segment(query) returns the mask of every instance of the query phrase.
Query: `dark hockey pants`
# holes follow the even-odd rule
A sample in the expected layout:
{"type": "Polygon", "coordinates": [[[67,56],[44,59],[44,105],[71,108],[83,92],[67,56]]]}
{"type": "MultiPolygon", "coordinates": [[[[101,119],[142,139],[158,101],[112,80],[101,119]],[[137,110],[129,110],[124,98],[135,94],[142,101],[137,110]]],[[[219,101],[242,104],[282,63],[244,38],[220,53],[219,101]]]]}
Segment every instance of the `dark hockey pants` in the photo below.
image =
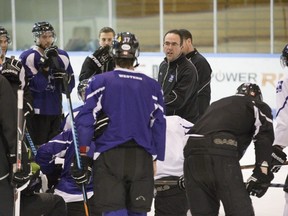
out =
{"type": "Polygon", "coordinates": [[[190,209],[193,216],[218,216],[220,205],[220,199],[223,205],[226,216],[254,216],[254,212],[250,198],[244,184],[237,151],[237,143],[231,135],[223,133],[220,134],[212,137],[200,138],[189,138],[184,150],[185,159],[184,162],[184,175],[187,195],[190,209]]]}

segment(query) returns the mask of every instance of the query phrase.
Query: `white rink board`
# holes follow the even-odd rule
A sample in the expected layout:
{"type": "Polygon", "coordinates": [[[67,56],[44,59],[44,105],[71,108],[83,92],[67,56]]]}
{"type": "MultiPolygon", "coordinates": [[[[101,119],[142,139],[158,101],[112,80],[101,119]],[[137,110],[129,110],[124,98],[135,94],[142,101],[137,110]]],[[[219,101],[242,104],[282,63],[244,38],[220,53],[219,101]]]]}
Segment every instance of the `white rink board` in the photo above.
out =
{"type": "MultiPolygon", "coordinates": [[[[262,90],[264,101],[268,103],[274,112],[275,106],[275,90],[278,79],[282,77],[285,73],[285,69],[280,66],[280,54],[203,54],[207,59],[210,64],[212,69],[211,90],[211,102],[226,96],[233,95],[239,85],[244,82],[250,82],[257,83],[262,90]]],[[[138,59],[140,64],[136,71],[142,72],[151,77],[157,79],[158,69],[159,65],[164,58],[164,54],[160,53],[141,53],[138,59]]],[[[75,78],[77,87],[78,83],[78,79],[84,59],[91,53],[87,52],[69,52],[71,63],[74,70],[75,78]]],[[[74,108],[82,103],[77,96],[77,89],[78,88],[74,88],[71,95],[73,106],[74,108]]],[[[12,55],[16,56],[17,59],[21,52],[8,52],[7,56],[12,55]]],[[[288,70],[286,67],[286,71],[288,74],[288,70]]]]}
{"type": "MultiPolygon", "coordinates": [[[[257,83],[262,90],[264,101],[267,102],[271,107],[274,113],[275,111],[275,90],[278,79],[282,77],[285,73],[285,69],[280,66],[279,54],[216,54],[202,54],[206,57],[210,64],[212,69],[211,90],[211,102],[212,102],[226,96],[233,95],[239,85],[244,82],[250,82],[257,83]]],[[[136,70],[144,73],[151,77],[157,79],[158,69],[159,65],[165,56],[161,53],[142,53],[138,59],[140,64],[136,70]]],[[[81,68],[81,66],[85,58],[89,53],[82,52],[69,52],[69,53],[77,82],[81,68]]],[[[72,98],[74,103],[80,103],[77,97],[76,88],[72,92],[72,98]]]]}

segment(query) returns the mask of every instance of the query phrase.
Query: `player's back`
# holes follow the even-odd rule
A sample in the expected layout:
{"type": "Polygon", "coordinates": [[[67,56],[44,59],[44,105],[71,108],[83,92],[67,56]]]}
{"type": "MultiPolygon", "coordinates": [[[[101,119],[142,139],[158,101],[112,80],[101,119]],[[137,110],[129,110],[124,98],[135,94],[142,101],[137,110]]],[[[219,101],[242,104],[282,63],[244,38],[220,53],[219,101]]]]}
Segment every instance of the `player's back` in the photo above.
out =
{"type": "MultiPolygon", "coordinates": [[[[142,146],[151,145],[151,141],[152,137],[151,132],[151,120],[155,114],[154,111],[161,107],[162,111],[161,115],[163,115],[163,97],[159,83],[155,80],[141,73],[121,69],[95,76],[97,88],[103,90],[101,101],[102,109],[108,116],[110,120],[107,128],[102,136],[97,139],[97,146],[103,150],[97,149],[100,151],[105,150],[109,142],[109,148],[112,146],[116,146],[132,139],[142,146]],[[103,143],[103,149],[100,147],[103,143]]],[[[95,86],[91,88],[96,92],[95,86]]],[[[87,97],[89,97],[89,93],[88,91],[87,97]]],[[[94,81],[91,82],[95,84],[94,81]]]]}

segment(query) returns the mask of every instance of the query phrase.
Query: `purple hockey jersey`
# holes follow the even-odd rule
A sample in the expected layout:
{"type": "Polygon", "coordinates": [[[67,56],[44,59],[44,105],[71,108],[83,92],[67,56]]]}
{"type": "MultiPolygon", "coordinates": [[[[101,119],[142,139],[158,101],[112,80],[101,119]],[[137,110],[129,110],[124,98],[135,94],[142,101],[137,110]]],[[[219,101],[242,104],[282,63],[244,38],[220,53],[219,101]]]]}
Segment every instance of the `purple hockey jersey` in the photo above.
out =
{"type": "Polygon", "coordinates": [[[98,75],[93,77],[86,92],[86,101],[82,109],[75,119],[79,138],[79,144],[82,146],[89,146],[88,156],[95,158],[101,153],[133,139],[149,153],[159,160],[164,160],[165,150],[165,145],[166,123],[164,112],[163,92],[159,83],[155,80],[145,75],[145,74],[122,68],[118,68],[113,71],[98,75]],[[101,136],[94,141],[91,141],[94,133],[94,126],[97,121],[97,116],[101,110],[109,117],[109,123],[107,128],[101,136]]]}
{"type": "MultiPolygon", "coordinates": [[[[35,114],[54,115],[58,115],[62,113],[62,93],[64,93],[64,89],[62,85],[62,79],[55,79],[53,75],[55,71],[55,67],[50,67],[49,71],[48,76],[45,76],[40,67],[39,63],[42,55],[37,49],[38,48],[34,47],[23,52],[19,57],[25,69],[29,81],[29,85],[33,99],[33,105],[35,114]]],[[[69,75],[69,80],[68,87],[71,92],[75,85],[74,73],[72,67],[70,63],[69,57],[66,51],[57,48],[59,54],[57,58],[60,68],[63,68],[69,75]]]]}

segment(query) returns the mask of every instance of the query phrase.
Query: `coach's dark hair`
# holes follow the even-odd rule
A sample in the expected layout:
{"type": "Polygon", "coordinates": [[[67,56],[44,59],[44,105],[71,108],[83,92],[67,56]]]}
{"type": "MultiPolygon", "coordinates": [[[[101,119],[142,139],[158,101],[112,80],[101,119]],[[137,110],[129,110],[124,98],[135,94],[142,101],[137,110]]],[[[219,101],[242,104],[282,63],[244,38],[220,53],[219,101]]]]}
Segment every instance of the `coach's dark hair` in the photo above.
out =
{"type": "Polygon", "coordinates": [[[179,29],[179,30],[183,37],[183,39],[188,40],[186,39],[191,39],[191,42],[193,40],[191,32],[186,29],[179,29]]]}
{"type": "Polygon", "coordinates": [[[180,46],[184,45],[183,44],[183,36],[180,31],[176,29],[171,29],[173,30],[170,30],[167,32],[166,33],[164,36],[163,41],[165,41],[165,39],[166,35],[172,33],[170,34],[174,34],[179,35],[180,39],[180,46]]]}

